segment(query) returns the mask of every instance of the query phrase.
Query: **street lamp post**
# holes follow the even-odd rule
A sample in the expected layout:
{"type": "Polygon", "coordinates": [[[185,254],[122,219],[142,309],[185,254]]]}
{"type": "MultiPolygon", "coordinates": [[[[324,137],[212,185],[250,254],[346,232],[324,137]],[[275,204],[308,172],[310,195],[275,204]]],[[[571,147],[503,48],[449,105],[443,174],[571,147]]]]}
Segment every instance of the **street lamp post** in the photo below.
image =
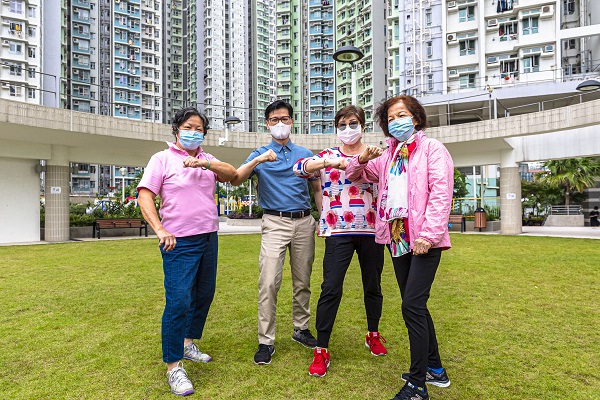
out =
{"type": "MultiPolygon", "coordinates": [[[[230,116],[225,118],[224,122],[225,124],[225,138],[219,138],[219,146],[223,146],[228,140],[229,126],[241,123],[241,121],[238,117],[230,116]]],[[[226,187],[226,205],[225,209],[227,215],[230,211],[229,208],[229,185],[227,182],[226,187]]],[[[218,207],[220,211],[220,201],[219,196],[217,196],[218,207]]]]}
{"type": "Polygon", "coordinates": [[[121,174],[122,182],[122,187],[121,185],[122,193],[122,202],[124,205],[125,201],[125,175],[127,171],[127,168],[123,167],[122,166],[119,170],[121,174]]]}
{"type": "Polygon", "coordinates": [[[356,80],[356,67],[354,64],[354,62],[358,61],[364,57],[364,55],[360,49],[354,46],[343,46],[334,52],[333,55],[334,60],[338,62],[349,63],[351,66],[351,81],[352,103],[353,105],[357,105],[356,80]]]}
{"type": "Polygon", "coordinates": [[[225,145],[223,144],[228,141],[229,126],[241,123],[241,121],[238,117],[232,116],[228,116],[230,117],[225,118],[224,122],[225,124],[225,138],[219,138],[219,146],[225,145]]]}

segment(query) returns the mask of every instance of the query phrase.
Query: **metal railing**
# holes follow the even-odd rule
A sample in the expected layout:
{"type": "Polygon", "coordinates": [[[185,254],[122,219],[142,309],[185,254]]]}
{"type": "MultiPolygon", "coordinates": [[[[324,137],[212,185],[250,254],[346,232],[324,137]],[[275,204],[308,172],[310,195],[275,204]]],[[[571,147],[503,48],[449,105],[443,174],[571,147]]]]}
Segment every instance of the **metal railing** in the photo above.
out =
{"type": "Polygon", "coordinates": [[[579,215],[583,214],[583,209],[581,205],[553,205],[548,207],[547,214],[550,215],[579,215]]]}

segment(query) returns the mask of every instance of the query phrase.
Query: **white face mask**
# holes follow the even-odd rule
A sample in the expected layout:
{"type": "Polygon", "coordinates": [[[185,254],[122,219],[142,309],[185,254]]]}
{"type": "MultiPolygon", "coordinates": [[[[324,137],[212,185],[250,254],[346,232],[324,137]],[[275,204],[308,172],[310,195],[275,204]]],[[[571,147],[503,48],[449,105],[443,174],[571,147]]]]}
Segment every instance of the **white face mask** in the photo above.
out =
{"type": "Polygon", "coordinates": [[[280,140],[288,138],[291,132],[291,124],[289,125],[284,124],[283,122],[280,122],[275,125],[269,127],[270,129],[271,134],[275,139],[279,139],[280,140]]]}
{"type": "Polygon", "coordinates": [[[345,130],[337,129],[337,134],[339,139],[345,144],[350,145],[354,144],[361,139],[362,135],[362,128],[359,124],[355,129],[350,128],[348,125],[345,130]]]}

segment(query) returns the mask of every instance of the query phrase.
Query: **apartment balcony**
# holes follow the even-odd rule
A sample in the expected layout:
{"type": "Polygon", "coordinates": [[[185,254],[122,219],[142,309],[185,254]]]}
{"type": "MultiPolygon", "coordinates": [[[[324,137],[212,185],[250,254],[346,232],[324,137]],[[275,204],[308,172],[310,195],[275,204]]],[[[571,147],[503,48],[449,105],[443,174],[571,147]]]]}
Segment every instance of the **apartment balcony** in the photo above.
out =
{"type": "Polygon", "coordinates": [[[85,9],[89,9],[90,7],[90,1],[88,0],[72,0],[71,5],[73,6],[80,7],[85,9]]]}
{"type": "Polygon", "coordinates": [[[89,16],[87,17],[89,18],[80,18],[78,13],[75,12],[71,14],[71,18],[72,22],[75,22],[85,24],[90,24],[91,22],[89,16]]]}

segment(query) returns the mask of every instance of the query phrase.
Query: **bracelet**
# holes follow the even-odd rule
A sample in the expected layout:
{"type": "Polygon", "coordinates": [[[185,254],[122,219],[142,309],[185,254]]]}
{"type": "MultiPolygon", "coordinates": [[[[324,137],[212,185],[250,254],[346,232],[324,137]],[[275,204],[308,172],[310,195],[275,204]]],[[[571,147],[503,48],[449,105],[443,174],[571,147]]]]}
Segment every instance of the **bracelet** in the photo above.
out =
{"type": "Polygon", "coordinates": [[[207,159],[207,163],[208,162],[206,167],[201,167],[202,170],[209,170],[210,168],[210,166],[211,164],[209,159],[207,159]]]}

